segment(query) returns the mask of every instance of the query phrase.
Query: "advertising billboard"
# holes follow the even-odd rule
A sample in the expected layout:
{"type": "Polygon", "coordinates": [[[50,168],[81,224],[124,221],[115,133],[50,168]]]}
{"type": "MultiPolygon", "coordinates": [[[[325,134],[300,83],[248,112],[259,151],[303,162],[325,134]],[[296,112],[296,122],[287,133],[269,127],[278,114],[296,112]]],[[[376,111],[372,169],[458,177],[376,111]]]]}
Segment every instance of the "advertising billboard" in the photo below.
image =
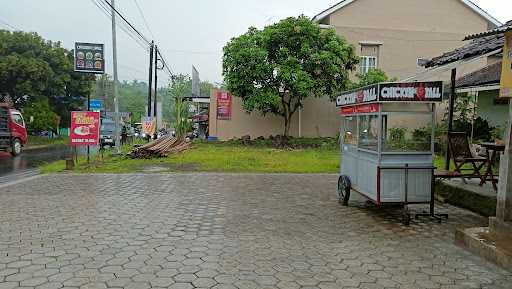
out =
{"type": "Polygon", "coordinates": [[[229,120],[231,119],[232,109],[232,95],[225,91],[218,91],[217,94],[217,119],[220,120],[229,120]]]}
{"type": "Polygon", "coordinates": [[[84,43],[75,43],[74,58],[74,67],[76,72],[90,73],[99,74],[105,74],[104,44],[84,43]]]}
{"type": "Polygon", "coordinates": [[[71,114],[71,123],[70,140],[70,144],[74,146],[86,146],[90,145],[94,146],[99,144],[100,129],[100,112],[84,111],[72,111],[71,114]]]}

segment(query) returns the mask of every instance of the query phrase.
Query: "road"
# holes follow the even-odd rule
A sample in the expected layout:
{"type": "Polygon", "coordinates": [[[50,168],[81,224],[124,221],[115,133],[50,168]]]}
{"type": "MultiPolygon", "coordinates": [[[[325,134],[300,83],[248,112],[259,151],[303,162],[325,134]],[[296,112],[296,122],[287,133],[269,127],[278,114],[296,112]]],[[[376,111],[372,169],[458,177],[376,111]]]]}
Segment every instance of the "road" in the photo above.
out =
{"type": "MultiPolygon", "coordinates": [[[[1,187],[0,192],[0,288],[157,288],[180,289],[206,288],[219,289],[380,289],[389,288],[412,289],[466,289],[470,288],[511,289],[512,274],[454,245],[454,233],[457,226],[480,226],[488,224],[488,220],[465,210],[445,205],[438,206],[439,212],[450,213],[448,221],[441,224],[427,219],[413,220],[409,228],[400,224],[400,210],[382,209],[353,200],[348,208],[338,204],[335,193],[337,175],[249,174],[183,174],[57,175],[38,176],[20,184],[1,187]]],[[[413,212],[426,208],[413,206],[413,212]]]]}
{"type": "Polygon", "coordinates": [[[50,162],[63,159],[69,154],[69,146],[52,146],[52,147],[39,149],[29,150],[24,151],[22,154],[16,157],[12,157],[9,153],[0,152],[0,184],[32,176],[38,174],[38,170],[37,167],[44,162],[50,162]]]}

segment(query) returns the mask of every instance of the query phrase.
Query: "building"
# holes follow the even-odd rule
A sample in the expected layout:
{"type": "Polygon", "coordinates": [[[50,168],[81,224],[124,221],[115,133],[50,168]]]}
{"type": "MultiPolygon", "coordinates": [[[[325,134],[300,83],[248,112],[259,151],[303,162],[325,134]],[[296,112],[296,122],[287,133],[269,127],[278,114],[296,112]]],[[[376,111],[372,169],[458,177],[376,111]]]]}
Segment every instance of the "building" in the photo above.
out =
{"type": "MultiPolygon", "coordinates": [[[[466,35],[498,27],[501,23],[469,0],[344,0],[316,15],[313,20],[326,28],[332,28],[354,46],[362,59],[358,71],[363,73],[373,68],[383,69],[390,77],[404,78],[421,73],[426,70],[421,66],[431,58],[458,47],[466,35]]],[[[248,114],[242,111],[240,99],[235,97],[232,103],[232,116],[230,120],[216,121],[216,105],[210,105],[210,135],[225,139],[247,135],[254,137],[282,134],[283,122],[281,118],[267,115],[263,117],[257,113],[248,114]]],[[[340,126],[339,112],[328,98],[306,99],[303,111],[295,114],[290,130],[292,136],[315,137],[334,136],[338,133],[340,126]]],[[[461,75],[489,64],[483,59],[459,68],[461,75]]],[[[437,74],[431,80],[449,80],[449,74],[437,74]]],[[[216,103],[215,93],[211,97],[212,104],[216,103]]]]}

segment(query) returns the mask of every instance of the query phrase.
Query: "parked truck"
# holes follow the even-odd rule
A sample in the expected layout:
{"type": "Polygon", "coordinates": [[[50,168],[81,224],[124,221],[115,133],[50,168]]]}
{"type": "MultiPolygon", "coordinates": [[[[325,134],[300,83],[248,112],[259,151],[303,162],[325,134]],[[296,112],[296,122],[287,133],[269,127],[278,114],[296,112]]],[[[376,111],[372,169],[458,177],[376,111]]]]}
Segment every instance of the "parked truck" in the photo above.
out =
{"type": "Polygon", "coordinates": [[[11,107],[10,103],[4,103],[0,102],[0,151],[5,151],[9,152],[14,156],[19,155],[27,142],[28,138],[25,122],[21,113],[17,110],[11,107]]]}

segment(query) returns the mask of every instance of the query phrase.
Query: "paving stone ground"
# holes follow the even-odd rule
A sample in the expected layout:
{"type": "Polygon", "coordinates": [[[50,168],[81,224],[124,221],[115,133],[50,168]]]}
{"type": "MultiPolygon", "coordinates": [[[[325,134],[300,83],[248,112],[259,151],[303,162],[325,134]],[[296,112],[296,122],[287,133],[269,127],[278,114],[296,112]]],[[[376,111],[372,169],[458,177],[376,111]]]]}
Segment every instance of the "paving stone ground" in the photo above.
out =
{"type": "Polygon", "coordinates": [[[512,273],[503,270],[455,246],[453,240],[455,226],[486,225],[486,220],[467,211],[444,205],[441,210],[450,214],[449,222],[441,224],[427,220],[413,221],[412,226],[406,228],[399,223],[399,210],[379,209],[360,201],[351,202],[351,207],[342,207],[337,203],[335,193],[336,175],[197,174],[135,174],[130,175],[53,175],[40,177],[14,186],[0,188],[0,288],[160,288],[183,289],[200,288],[233,289],[258,288],[301,289],[316,288],[326,289],[345,288],[502,288],[512,288],[512,273]]]}

